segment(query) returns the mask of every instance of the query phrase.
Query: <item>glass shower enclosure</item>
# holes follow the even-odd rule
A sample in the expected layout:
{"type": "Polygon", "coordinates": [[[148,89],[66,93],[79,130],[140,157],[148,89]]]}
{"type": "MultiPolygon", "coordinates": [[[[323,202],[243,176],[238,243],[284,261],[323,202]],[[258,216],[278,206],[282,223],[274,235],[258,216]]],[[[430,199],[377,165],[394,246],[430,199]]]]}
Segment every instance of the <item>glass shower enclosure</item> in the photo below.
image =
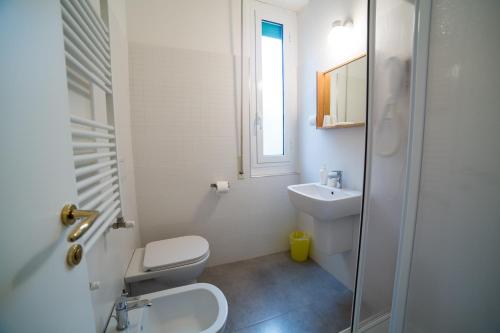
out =
{"type": "Polygon", "coordinates": [[[360,245],[352,325],[352,332],[362,332],[373,331],[387,332],[391,310],[401,224],[408,164],[407,159],[410,129],[409,125],[410,115],[411,89],[415,16],[415,2],[406,0],[370,0],[369,5],[369,40],[368,53],[369,63],[367,129],[363,219],[361,230],[360,245]]]}

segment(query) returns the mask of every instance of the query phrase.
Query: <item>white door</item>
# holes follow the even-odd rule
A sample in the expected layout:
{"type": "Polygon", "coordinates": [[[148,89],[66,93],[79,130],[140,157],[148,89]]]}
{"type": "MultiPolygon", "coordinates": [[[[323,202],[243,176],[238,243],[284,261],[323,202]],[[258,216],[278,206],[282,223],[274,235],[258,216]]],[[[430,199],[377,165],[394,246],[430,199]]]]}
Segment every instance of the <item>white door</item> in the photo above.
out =
{"type": "Polygon", "coordinates": [[[91,332],[95,331],[85,259],[77,266],[68,268],[65,258],[70,245],[66,238],[71,227],[64,227],[60,221],[59,214],[64,204],[76,202],[77,198],[72,152],[60,3],[56,0],[38,1],[0,1],[0,271],[0,332],[91,332]]]}

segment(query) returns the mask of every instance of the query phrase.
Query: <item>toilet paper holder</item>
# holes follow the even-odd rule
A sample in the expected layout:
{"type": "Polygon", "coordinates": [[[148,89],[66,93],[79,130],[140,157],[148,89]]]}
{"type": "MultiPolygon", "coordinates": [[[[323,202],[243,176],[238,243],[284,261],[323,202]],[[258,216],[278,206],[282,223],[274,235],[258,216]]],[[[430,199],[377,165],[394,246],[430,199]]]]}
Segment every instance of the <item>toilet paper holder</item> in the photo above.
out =
{"type": "MultiPolygon", "coordinates": [[[[216,190],[218,189],[218,187],[217,183],[211,183],[210,186],[210,188],[212,188],[216,190]]],[[[230,184],[228,181],[228,188],[230,188],[230,184]]]]}

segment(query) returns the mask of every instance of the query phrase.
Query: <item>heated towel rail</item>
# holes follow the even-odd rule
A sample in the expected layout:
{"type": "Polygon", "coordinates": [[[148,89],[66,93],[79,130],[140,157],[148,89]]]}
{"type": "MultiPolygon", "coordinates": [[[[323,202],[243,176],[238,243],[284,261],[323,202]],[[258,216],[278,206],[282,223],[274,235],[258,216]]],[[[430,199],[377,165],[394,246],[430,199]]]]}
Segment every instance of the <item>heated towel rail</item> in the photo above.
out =
{"type": "Polygon", "coordinates": [[[77,209],[98,211],[99,214],[87,232],[78,239],[80,254],[88,251],[121,214],[121,204],[119,168],[114,121],[110,45],[109,31],[103,20],[88,0],[61,0],[61,7],[69,96],[77,96],[72,102],[81,107],[74,107],[70,101],[71,115],[70,119],[75,169],[76,186],[78,195],[77,209]],[[87,110],[82,111],[82,106],[87,105],[87,110]]]}

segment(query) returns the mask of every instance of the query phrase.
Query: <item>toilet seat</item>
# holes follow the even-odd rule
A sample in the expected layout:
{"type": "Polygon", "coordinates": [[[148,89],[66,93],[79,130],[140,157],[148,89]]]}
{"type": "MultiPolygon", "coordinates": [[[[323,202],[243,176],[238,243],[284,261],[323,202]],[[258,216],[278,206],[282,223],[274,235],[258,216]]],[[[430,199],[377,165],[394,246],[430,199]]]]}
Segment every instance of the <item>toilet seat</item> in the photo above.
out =
{"type": "Polygon", "coordinates": [[[206,239],[199,236],[190,235],[192,236],[186,236],[151,242],[146,245],[144,253],[143,264],[143,271],[158,271],[191,264],[202,260],[209,255],[209,245],[206,239]]]}
{"type": "Polygon", "coordinates": [[[162,241],[149,243],[146,247],[135,249],[125,274],[124,280],[129,290],[135,290],[131,293],[142,294],[147,293],[149,289],[141,289],[142,287],[157,283],[164,289],[165,288],[191,283],[197,279],[204,269],[209,259],[210,253],[208,242],[204,238],[197,236],[185,236],[183,237],[173,238],[162,241]],[[148,248],[148,255],[146,255],[146,248],[148,248]]]}

